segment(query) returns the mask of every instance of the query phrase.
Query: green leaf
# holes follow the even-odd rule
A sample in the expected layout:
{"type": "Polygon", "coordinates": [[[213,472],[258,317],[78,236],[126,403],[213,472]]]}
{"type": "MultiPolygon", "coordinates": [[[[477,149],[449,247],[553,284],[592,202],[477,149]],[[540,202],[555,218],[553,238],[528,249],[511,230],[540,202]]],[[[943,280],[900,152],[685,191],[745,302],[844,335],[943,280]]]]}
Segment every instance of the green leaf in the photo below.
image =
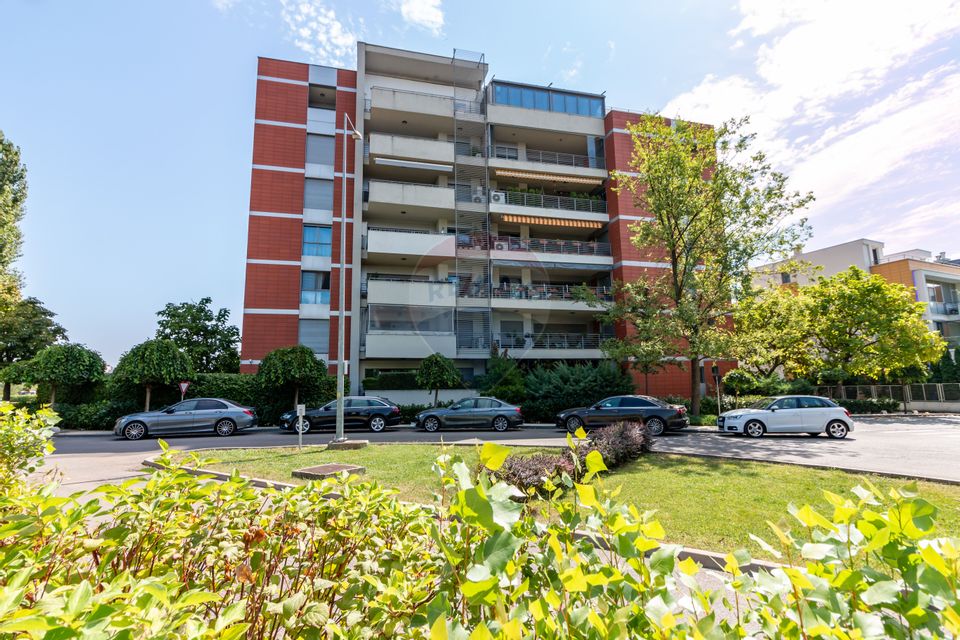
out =
{"type": "Polygon", "coordinates": [[[484,565],[488,567],[493,574],[498,574],[503,571],[507,564],[513,557],[516,551],[524,540],[513,535],[508,531],[502,531],[491,535],[484,544],[483,550],[484,556],[484,565]]]}
{"type": "Polygon", "coordinates": [[[863,592],[861,597],[864,602],[870,605],[883,604],[891,604],[896,603],[900,592],[900,589],[897,583],[893,581],[882,581],[871,585],[868,589],[863,592]]]}
{"type": "Polygon", "coordinates": [[[501,468],[510,451],[508,447],[492,442],[485,442],[481,449],[480,456],[480,460],[483,465],[490,470],[495,471],[501,468]]]}
{"type": "Polygon", "coordinates": [[[67,599],[65,606],[65,611],[70,617],[75,618],[86,608],[92,598],[93,592],[90,583],[85,580],[77,585],[67,599]]]}

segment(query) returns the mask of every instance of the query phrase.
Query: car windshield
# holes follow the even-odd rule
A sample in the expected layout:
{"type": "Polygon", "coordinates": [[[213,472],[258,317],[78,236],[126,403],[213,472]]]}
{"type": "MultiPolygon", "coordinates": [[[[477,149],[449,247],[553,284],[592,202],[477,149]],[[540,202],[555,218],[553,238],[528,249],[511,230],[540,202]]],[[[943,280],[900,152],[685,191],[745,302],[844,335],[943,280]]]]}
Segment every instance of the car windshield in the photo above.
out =
{"type": "Polygon", "coordinates": [[[773,397],[766,397],[748,406],[748,408],[755,409],[764,409],[766,408],[777,399],[773,397]]]}

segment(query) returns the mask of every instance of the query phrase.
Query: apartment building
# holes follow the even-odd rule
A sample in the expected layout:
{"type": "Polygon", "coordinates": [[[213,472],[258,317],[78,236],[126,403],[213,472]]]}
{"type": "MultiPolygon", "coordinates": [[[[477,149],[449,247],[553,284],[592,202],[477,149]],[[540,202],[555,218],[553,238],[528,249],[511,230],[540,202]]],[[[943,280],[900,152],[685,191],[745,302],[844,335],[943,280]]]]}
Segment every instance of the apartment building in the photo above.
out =
{"type": "Polygon", "coordinates": [[[834,275],[853,266],[882,276],[888,281],[902,284],[914,290],[917,300],[926,303],[926,319],[932,329],[942,334],[952,349],[960,348],[960,261],[948,259],[944,253],[935,256],[930,251],[917,249],[885,255],[883,242],[863,238],[809,252],[797,252],[793,258],[819,268],[813,273],[791,273],[783,263],[766,265],[755,281],[759,284],[778,284],[797,283],[802,286],[811,283],[815,278],[834,275]]]}
{"type": "MultiPolygon", "coordinates": [[[[601,342],[619,330],[599,323],[596,310],[578,299],[574,288],[585,286],[604,299],[613,281],[635,279],[665,267],[631,246],[628,226],[647,216],[628,195],[612,191],[609,171],[627,171],[632,143],[624,125],[637,115],[608,109],[603,95],[491,78],[484,55],[459,51],[447,57],[358,43],[356,71],[261,58],[258,71],[241,369],[254,372],[263,355],[280,346],[304,344],[335,368],[340,304],[346,313],[344,330],[352,393],[369,370],[411,369],[432,352],[450,356],[467,378],[482,373],[493,346],[519,359],[580,361],[602,359],[601,342]],[[347,295],[339,300],[339,280],[344,277],[347,295]],[[346,244],[340,246],[341,224],[346,226],[346,244]]],[[[689,373],[673,367],[649,380],[650,392],[689,394],[689,373]]]]}

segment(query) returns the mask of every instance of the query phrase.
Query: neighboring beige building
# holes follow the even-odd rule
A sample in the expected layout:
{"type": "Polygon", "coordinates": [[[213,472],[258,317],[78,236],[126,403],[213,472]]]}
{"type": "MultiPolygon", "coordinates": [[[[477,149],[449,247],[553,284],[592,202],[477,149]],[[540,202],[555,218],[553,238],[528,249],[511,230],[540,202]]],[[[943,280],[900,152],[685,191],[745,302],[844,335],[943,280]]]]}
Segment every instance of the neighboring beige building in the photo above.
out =
{"type": "Polygon", "coordinates": [[[796,283],[802,286],[810,284],[817,278],[831,276],[854,266],[882,276],[889,281],[899,283],[913,289],[917,300],[927,304],[926,318],[931,328],[941,333],[953,349],[960,348],[960,261],[947,259],[944,252],[935,257],[930,251],[915,249],[888,255],[884,253],[884,243],[863,238],[809,252],[798,252],[792,257],[796,261],[808,263],[817,269],[811,273],[794,273],[777,268],[782,265],[786,269],[786,262],[773,263],[759,268],[763,273],[755,278],[755,285],[787,284],[796,283]]]}

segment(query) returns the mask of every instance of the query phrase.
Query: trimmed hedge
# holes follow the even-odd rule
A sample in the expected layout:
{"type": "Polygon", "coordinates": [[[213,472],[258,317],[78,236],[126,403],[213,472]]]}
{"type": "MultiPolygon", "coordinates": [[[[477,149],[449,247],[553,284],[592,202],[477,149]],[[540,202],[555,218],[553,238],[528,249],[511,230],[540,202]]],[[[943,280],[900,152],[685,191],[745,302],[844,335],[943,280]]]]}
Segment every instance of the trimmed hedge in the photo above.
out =
{"type": "Polygon", "coordinates": [[[365,391],[390,389],[405,390],[421,389],[416,380],[416,370],[407,371],[385,372],[375,376],[371,376],[363,379],[363,387],[365,391]]]}
{"type": "Polygon", "coordinates": [[[902,404],[897,400],[886,398],[878,399],[857,399],[853,400],[837,399],[833,400],[854,414],[859,414],[882,413],[882,412],[893,413],[898,412],[902,410],[902,404]]]}
{"type": "Polygon", "coordinates": [[[110,430],[118,418],[124,415],[143,409],[133,401],[100,400],[94,402],[81,404],[55,403],[52,407],[62,420],[57,425],[61,428],[84,430],[110,430]]]}

